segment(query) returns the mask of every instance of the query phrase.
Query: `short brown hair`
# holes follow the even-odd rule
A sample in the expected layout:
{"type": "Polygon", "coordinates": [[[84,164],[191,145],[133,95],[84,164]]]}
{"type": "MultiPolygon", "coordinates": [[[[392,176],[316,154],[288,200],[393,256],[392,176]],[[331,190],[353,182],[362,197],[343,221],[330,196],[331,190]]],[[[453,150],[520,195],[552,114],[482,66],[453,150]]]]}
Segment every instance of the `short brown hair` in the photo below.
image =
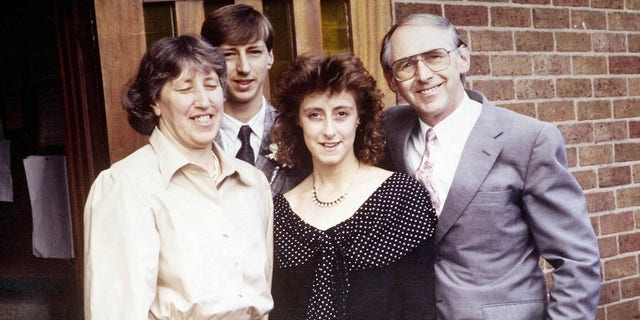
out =
{"type": "Polygon", "coordinates": [[[357,158],[361,161],[368,164],[375,164],[381,159],[384,148],[384,136],[380,118],[384,108],[381,91],[377,88],[375,80],[364,67],[360,59],[350,53],[341,53],[332,55],[318,56],[301,56],[284,72],[277,85],[274,104],[279,114],[272,131],[272,140],[278,147],[277,160],[283,163],[307,167],[312,165],[310,152],[306,146],[301,128],[298,124],[298,120],[300,105],[306,96],[321,93],[337,94],[345,91],[351,93],[354,97],[360,119],[360,124],[357,129],[354,145],[354,150],[357,158]]]}
{"type": "Polygon", "coordinates": [[[219,46],[223,44],[232,45],[242,45],[247,44],[253,41],[263,40],[268,50],[271,50],[273,46],[274,33],[272,25],[267,18],[258,11],[248,5],[242,4],[233,4],[224,6],[208,14],[203,23],[201,29],[201,35],[210,43],[214,46],[219,46]]]}

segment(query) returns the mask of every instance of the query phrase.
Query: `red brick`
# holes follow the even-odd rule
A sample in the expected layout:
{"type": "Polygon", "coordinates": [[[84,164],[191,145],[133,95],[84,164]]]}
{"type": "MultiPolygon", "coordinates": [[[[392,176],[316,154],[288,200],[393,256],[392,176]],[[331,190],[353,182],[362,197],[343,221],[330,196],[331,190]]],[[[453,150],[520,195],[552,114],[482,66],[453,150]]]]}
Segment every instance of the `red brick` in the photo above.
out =
{"type": "Polygon", "coordinates": [[[502,55],[500,56],[492,56],[491,58],[492,74],[496,76],[507,76],[530,75],[532,74],[532,64],[531,57],[526,55],[502,55]]]}
{"type": "Polygon", "coordinates": [[[609,25],[609,30],[622,31],[640,31],[640,13],[633,12],[627,12],[613,11],[607,13],[609,25]]]}
{"type": "Polygon", "coordinates": [[[621,254],[633,252],[640,251],[640,232],[635,232],[633,233],[629,233],[620,235],[619,238],[620,252],[621,254]]]}
{"type": "Polygon", "coordinates": [[[601,192],[597,193],[585,193],[585,196],[587,204],[587,208],[589,213],[608,211],[615,209],[615,200],[613,192],[601,192]]]}
{"type": "Polygon", "coordinates": [[[630,99],[617,100],[613,102],[613,113],[615,118],[627,118],[640,117],[640,99],[636,98],[628,98],[630,99]]]}
{"type": "Polygon", "coordinates": [[[521,103],[499,104],[499,106],[516,112],[521,114],[535,118],[536,116],[535,104],[533,103],[527,103],[523,102],[521,103]]]}
{"type": "Polygon", "coordinates": [[[629,94],[631,96],[640,96],[640,77],[637,77],[633,78],[628,78],[629,94]]]}
{"type": "Polygon", "coordinates": [[[532,12],[533,18],[533,23],[535,28],[565,29],[570,27],[569,22],[569,9],[543,8],[534,8],[532,12]]]}
{"type": "Polygon", "coordinates": [[[591,5],[593,8],[614,9],[623,9],[624,7],[624,0],[592,0],[591,5]]]}
{"type": "Polygon", "coordinates": [[[472,51],[478,52],[485,51],[513,51],[513,33],[510,31],[491,31],[484,30],[480,31],[470,31],[471,45],[472,51]]]}
{"type": "Polygon", "coordinates": [[[572,29],[594,30],[606,30],[606,15],[604,12],[588,10],[572,10],[571,16],[572,29]]]}
{"type": "Polygon", "coordinates": [[[573,124],[567,124],[559,125],[558,128],[564,137],[564,141],[568,144],[576,144],[580,143],[593,142],[593,125],[590,123],[577,123],[573,124]]]}
{"type": "Polygon", "coordinates": [[[636,34],[630,34],[627,36],[628,42],[628,48],[629,52],[640,52],[640,35],[636,34]]]}
{"type": "Polygon", "coordinates": [[[560,6],[579,7],[588,7],[589,5],[589,0],[554,0],[553,3],[556,6],[560,6]]]}
{"type": "Polygon", "coordinates": [[[639,299],[633,299],[635,300],[626,301],[611,305],[607,305],[605,308],[607,316],[607,320],[627,320],[636,319],[640,316],[639,303],[639,299]]]}
{"type": "Polygon", "coordinates": [[[635,187],[637,188],[632,188],[620,189],[616,191],[616,195],[617,203],[619,208],[627,208],[635,206],[640,206],[640,187],[635,187]]]}
{"type": "Polygon", "coordinates": [[[640,210],[636,210],[635,212],[634,210],[634,215],[636,223],[636,229],[640,229],[640,210]]]}
{"type": "Polygon", "coordinates": [[[640,121],[630,121],[629,124],[629,138],[640,138],[640,121]]]}
{"type": "Polygon", "coordinates": [[[619,33],[608,32],[604,33],[596,33],[592,34],[592,44],[594,52],[626,52],[627,49],[626,44],[626,38],[625,34],[619,33]]]}
{"type": "Polygon", "coordinates": [[[471,54],[471,66],[468,75],[472,76],[473,75],[489,75],[491,70],[490,67],[490,59],[488,55],[480,54],[471,54]]]}
{"type": "Polygon", "coordinates": [[[594,92],[594,96],[599,97],[610,97],[627,96],[626,80],[621,78],[599,78],[593,80],[594,92]]]}
{"type": "Polygon", "coordinates": [[[580,185],[582,189],[582,190],[586,190],[593,189],[597,187],[597,176],[595,171],[593,170],[585,170],[583,171],[578,171],[572,172],[572,174],[580,185]]]}
{"type": "Polygon", "coordinates": [[[606,311],[604,306],[598,306],[597,310],[596,311],[595,320],[606,320],[606,311]]]}
{"type": "Polygon", "coordinates": [[[488,8],[485,6],[459,5],[445,5],[444,8],[445,16],[456,26],[488,26],[488,8]]]}
{"type": "Polygon", "coordinates": [[[515,3],[519,3],[529,5],[537,5],[550,4],[551,2],[551,0],[514,0],[511,2],[515,3]]]}
{"type": "Polygon", "coordinates": [[[564,149],[566,149],[566,153],[567,157],[568,167],[576,167],[577,165],[577,158],[578,160],[577,153],[577,148],[573,147],[568,147],[564,149]]]}
{"type": "MultiPolygon", "coordinates": [[[[638,165],[634,165],[633,168],[633,177],[634,183],[640,183],[640,164],[638,165]]],[[[635,220],[637,220],[639,225],[638,228],[640,228],[640,217],[639,217],[635,220]]],[[[640,209],[639,212],[640,214],[640,209]]]]}
{"type": "Polygon", "coordinates": [[[558,32],[555,34],[556,40],[556,50],[560,52],[586,52],[591,51],[591,38],[590,34],[586,33],[568,32],[558,32]]]}
{"type": "Polygon", "coordinates": [[[640,0],[627,0],[627,9],[636,10],[640,10],[640,0]]]}
{"type": "Polygon", "coordinates": [[[573,74],[608,74],[607,61],[606,57],[602,56],[572,56],[573,68],[573,74]]]}
{"type": "Polygon", "coordinates": [[[603,283],[601,286],[600,291],[599,304],[601,305],[608,304],[614,302],[619,301],[621,297],[620,294],[620,281],[613,281],[615,282],[603,283]]]}
{"type": "Polygon", "coordinates": [[[523,7],[490,7],[491,23],[492,27],[532,27],[531,18],[531,9],[523,7]]]}
{"type": "Polygon", "coordinates": [[[538,119],[545,121],[553,122],[575,120],[576,118],[573,103],[572,101],[555,101],[553,102],[543,102],[539,103],[538,108],[538,119]]]}
{"type": "Polygon", "coordinates": [[[612,108],[610,100],[590,100],[588,101],[581,101],[577,102],[577,116],[578,120],[589,120],[606,119],[612,117],[612,108]]]}
{"type": "Polygon", "coordinates": [[[627,143],[621,143],[615,144],[614,151],[615,149],[615,161],[618,162],[636,161],[640,160],[640,142],[631,142],[627,143]]]}
{"type": "Polygon", "coordinates": [[[627,83],[625,79],[619,78],[605,78],[601,79],[593,79],[593,92],[594,96],[599,97],[618,97],[627,95],[627,83]]]}
{"type": "Polygon", "coordinates": [[[620,284],[623,298],[630,298],[640,296],[640,277],[633,277],[635,278],[626,279],[622,280],[620,284]]]}
{"type": "Polygon", "coordinates": [[[470,44],[469,37],[468,32],[469,34],[469,31],[463,28],[457,28],[460,36],[465,44],[468,45],[470,44]]]}
{"type": "Polygon", "coordinates": [[[606,214],[600,217],[600,226],[602,235],[608,235],[628,231],[634,230],[634,216],[632,212],[628,211],[624,212],[615,214],[606,214]]]}
{"type": "Polygon", "coordinates": [[[516,80],[515,83],[516,96],[520,99],[550,98],[554,98],[554,87],[552,79],[526,79],[524,80],[516,80]]]}
{"type": "Polygon", "coordinates": [[[627,138],[627,126],[626,122],[622,121],[616,122],[600,122],[594,124],[594,128],[595,142],[600,142],[618,140],[623,140],[627,138]]]}
{"type": "Polygon", "coordinates": [[[633,56],[609,56],[609,68],[611,74],[636,74],[640,73],[640,56],[637,55],[633,56]]]}
{"type": "Polygon", "coordinates": [[[515,35],[515,39],[516,47],[517,51],[531,52],[535,52],[554,51],[554,41],[553,34],[549,32],[533,31],[516,31],[514,37],[515,35]]]}
{"type": "Polygon", "coordinates": [[[536,55],[533,57],[534,69],[534,73],[540,75],[563,75],[570,74],[571,70],[570,57],[568,56],[550,55],[536,55]]]}
{"type": "Polygon", "coordinates": [[[559,97],[592,97],[591,86],[591,81],[588,79],[583,79],[565,78],[563,79],[558,79],[556,83],[557,83],[557,93],[559,97]]]}
{"type": "Polygon", "coordinates": [[[428,13],[437,15],[442,16],[442,10],[441,5],[437,4],[431,4],[409,3],[394,3],[394,10],[396,18],[396,22],[401,20],[407,16],[411,14],[419,12],[422,13],[428,13]]]}
{"type": "Polygon", "coordinates": [[[600,187],[609,187],[613,186],[626,185],[631,183],[631,168],[628,166],[621,166],[619,167],[604,167],[598,169],[598,183],[600,187]]]}
{"type": "Polygon", "coordinates": [[[637,261],[635,256],[630,256],[632,257],[615,258],[604,262],[604,280],[617,279],[630,276],[637,274],[637,261]]]}
{"type": "Polygon", "coordinates": [[[593,229],[596,235],[596,236],[600,236],[600,232],[599,221],[598,217],[592,216],[590,216],[590,221],[593,229]]]}
{"type": "MultiPolygon", "coordinates": [[[[616,236],[610,236],[608,237],[603,237],[598,239],[598,243],[599,251],[601,258],[605,258],[614,256],[618,255],[618,242],[616,236]]],[[[602,295],[601,298],[602,301],[602,295]]]]}
{"type": "Polygon", "coordinates": [[[494,101],[499,100],[510,100],[514,99],[515,95],[513,81],[511,80],[473,80],[473,89],[482,92],[485,96],[494,101]]]}
{"type": "Polygon", "coordinates": [[[613,150],[612,145],[608,144],[604,145],[595,145],[580,147],[578,151],[578,157],[580,166],[597,165],[602,164],[613,163],[613,150]]]}

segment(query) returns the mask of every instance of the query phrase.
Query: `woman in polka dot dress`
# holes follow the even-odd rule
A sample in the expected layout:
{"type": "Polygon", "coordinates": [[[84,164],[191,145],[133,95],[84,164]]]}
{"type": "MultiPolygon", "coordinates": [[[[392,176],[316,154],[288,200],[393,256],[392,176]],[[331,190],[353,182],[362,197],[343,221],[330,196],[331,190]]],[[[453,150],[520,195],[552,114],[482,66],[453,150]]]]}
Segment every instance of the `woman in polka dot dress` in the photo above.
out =
{"type": "Polygon", "coordinates": [[[383,109],[381,94],[375,82],[357,57],[346,53],[324,56],[302,56],[281,76],[275,101],[279,114],[272,133],[277,147],[276,159],[288,165],[313,167],[312,173],[291,191],[274,196],[274,269],[272,290],[274,305],[269,320],[381,319],[435,319],[433,244],[432,238],[436,224],[436,217],[427,192],[416,180],[402,173],[388,171],[375,167],[384,150],[384,141],[379,119],[383,109]]]}

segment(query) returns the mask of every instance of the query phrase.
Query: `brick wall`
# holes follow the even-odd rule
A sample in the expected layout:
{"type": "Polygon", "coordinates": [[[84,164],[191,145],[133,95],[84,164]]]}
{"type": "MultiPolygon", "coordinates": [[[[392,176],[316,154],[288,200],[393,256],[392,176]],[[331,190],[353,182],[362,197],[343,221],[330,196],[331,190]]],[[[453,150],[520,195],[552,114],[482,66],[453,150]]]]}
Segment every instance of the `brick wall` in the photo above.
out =
{"type": "Polygon", "coordinates": [[[640,275],[639,271],[640,239],[640,0],[526,0],[462,1],[403,1],[393,0],[394,21],[413,12],[442,14],[458,26],[472,52],[472,69],[467,80],[468,87],[482,92],[496,104],[557,125],[566,140],[570,169],[584,190],[592,223],[599,240],[602,270],[602,288],[597,319],[632,319],[640,317],[640,275]]]}

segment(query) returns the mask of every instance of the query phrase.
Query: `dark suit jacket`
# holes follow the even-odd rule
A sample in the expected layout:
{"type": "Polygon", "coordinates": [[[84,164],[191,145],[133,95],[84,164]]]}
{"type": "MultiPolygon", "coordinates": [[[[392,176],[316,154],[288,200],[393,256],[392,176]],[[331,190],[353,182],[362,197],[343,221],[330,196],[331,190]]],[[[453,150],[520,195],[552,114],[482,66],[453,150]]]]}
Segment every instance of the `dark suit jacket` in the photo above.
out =
{"type": "MultiPolygon", "coordinates": [[[[555,126],[493,105],[480,93],[468,91],[470,98],[483,104],[481,114],[467,141],[441,214],[435,234],[437,256],[435,265],[437,306],[440,319],[568,319],[593,319],[597,308],[600,284],[599,252],[596,238],[589,219],[582,190],[568,170],[563,138],[555,126]],[[540,255],[554,267],[553,278],[554,283],[548,300],[544,277],[539,264],[540,255]]],[[[413,175],[408,169],[405,154],[411,131],[420,124],[416,112],[408,106],[396,106],[386,109],[384,122],[387,133],[387,159],[383,166],[413,175]]]]}
{"type": "MultiPolygon", "coordinates": [[[[306,170],[298,167],[286,167],[269,157],[272,152],[269,147],[271,143],[270,138],[270,133],[277,116],[277,112],[271,104],[267,103],[264,124],[264,134],[255,164],[255,167],[261,170],[265,175],[270,184],[273,195],[286,192],[301,182],[304,178],[310,174],[310,170],[306,170]]],[[[215,141],[221,146],[223,145],[219,134],[215,141]]]]}

